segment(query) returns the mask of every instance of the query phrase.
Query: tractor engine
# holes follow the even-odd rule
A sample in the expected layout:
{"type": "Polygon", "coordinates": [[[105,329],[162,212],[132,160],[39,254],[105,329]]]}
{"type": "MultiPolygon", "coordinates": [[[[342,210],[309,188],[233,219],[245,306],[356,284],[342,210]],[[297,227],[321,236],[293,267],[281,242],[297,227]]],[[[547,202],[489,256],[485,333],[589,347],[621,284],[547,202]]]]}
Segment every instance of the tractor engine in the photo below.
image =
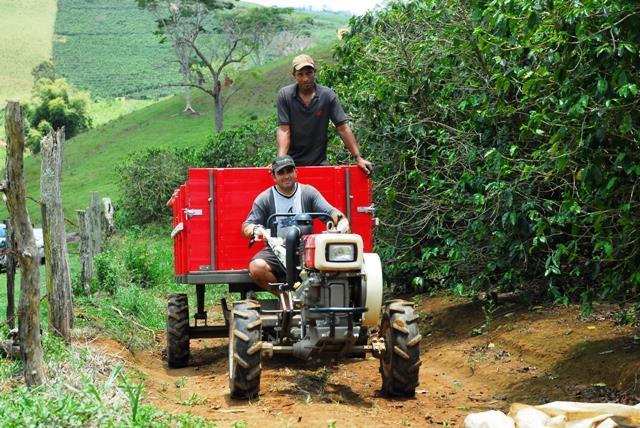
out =
{"type": "MultiPolygon", "coordinates": [[[[362,239],[359,235],[351,234],[330,234],[307,235],[303,241],[303,252],[301,258],[303,269],[300,274],[302,281],[300,290],[295,293],[302,297],[303,307],[312,308],[338,308],[359,307],[361,302],[361,293],[360,286],[363,261],[363,248],[362,239]]],[[[318,318],[309,314],[311,319],[318,318]]]]}
{"type": "MultiPolygon", "coordinates": [[[[296,357],[307,359],[318,353],[348,354],[358,352],[356,346],[367,344],[367,328],[361,324],[368,310],[366,306],[366,276],[364,263],[363,242],[360,235],[352,234],[325,233],[306,235],[299,240],[296,264],[300,266],[300,282],[293,284],[296,302],[300,309],[300,326],[292,328],[292,332],[301,339],[293,345],[293,353],[296,357]]],[[[380,307],[378,303],[373,309],[377,315],[380,307]]],[[[381,301],[381,274],[379,300],[381,301]]]]}

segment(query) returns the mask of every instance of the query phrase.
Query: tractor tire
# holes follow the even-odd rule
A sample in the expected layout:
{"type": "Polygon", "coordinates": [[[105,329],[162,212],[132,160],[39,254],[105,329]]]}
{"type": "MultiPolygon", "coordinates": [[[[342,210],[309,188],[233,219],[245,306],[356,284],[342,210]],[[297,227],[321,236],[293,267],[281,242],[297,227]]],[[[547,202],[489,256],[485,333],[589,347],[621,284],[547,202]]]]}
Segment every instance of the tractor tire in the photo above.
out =
{"type": "Polygon", "coordinates": [[[170,294],[168,299],[167,322],[167,360],[169,368],[181,368],[187,366],[190,352],[189,347],[189,320],[188,299],[186,294],[170,294]]]}
{"type": "Polygon", "coordinates": [[[229,335],[229,384],[231,397],[235,399],[250,399],[257,398],[259,394],[261,373],[262,323],[259,312],[260,306],[255,300],[244,300],[233,303],[229,335]]]}
{"type": "Polygon", "coordinates": [[[393,300],[385,303],[380,332],[385,341],[385,348],[380,361],[380,371],[383,383],[382,387],[384,394],[392,396],[411,397],[415,395],[415,390],[419,383],[420,351],[420,342],[422,338],[419,332],[418,321],[419,317],[414,312],[412,303],[402,300],[393,300]]]}

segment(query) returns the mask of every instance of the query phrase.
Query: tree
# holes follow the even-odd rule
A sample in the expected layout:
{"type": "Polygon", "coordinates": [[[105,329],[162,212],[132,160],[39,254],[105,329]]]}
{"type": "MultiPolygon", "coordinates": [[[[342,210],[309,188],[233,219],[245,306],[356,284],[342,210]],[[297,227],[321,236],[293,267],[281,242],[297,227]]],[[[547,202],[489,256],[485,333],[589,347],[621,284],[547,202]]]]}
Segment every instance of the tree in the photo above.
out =
{"type": "Polygon", "coordinates": [[[156,19],[157,27],[156,33],[160,38],[160,43],[171,43],[179,65],[183,79],[185,103],[184,112],[195,113],[191,104],[191,89],[188,85],[191,79],[191,68],[193,57],[193,50],[192,46],[202,28],[204,22],[208,17],[211,11],[224,8],[229,9],[233,7],[233,2],[217,0],[180,0],[176,1],[164,0],[137,0],[138,6],[147,10],[153,14],[156,19]]]}
{"type": "Polygon", "coordinates": [[[204,92],[212,97],[214,106],[214,119],[215,129],[219,131],[223,129],[224,110],[228,100],[241,88],[224,74],[234,67],[240,66],[252,53],[261,48],[268,38],[265,34],[274,34],[273,29],[280,25],[275,23],[282,21],[284,15],[291,13],[291,9],[275,8],[269,8],[267,13],[260,10],[262,8],[253,8],[246,11],[235,11],[218,14],[208,31],[213,37],[202,37],[191,45],[199,61],[196,66],[197,78],[189,85],[204,92]]]}
{"type": "Polygon", "coordinates": [[[66,134],[70,138],[91,127],[92,122],[88,112],[90,101],[89,94],[85,92],[76,90],[62,78],[52,80],[48,78],[42,78],[36,81],[32,93],[32,101],[26,105],[25,111],[29,126],[27,138],[27,143],[33,153],[38,153],[40,149],[40,143],[43,137],[54,129],[65,128],[66,134]]]}
{"type": "Polygon", "coordinates": [[[250,59],[254,65],[261,65],[265,63],[271,53],[269,48],[277,35],[286,34],[295,34],[301,37],[303,29],[313,24],[313,18],[307,18],[297,19],[292,16],[293,8],[254,8],[247,15],[247,19],[256,21],[253,26],[260,29],[260,31],[252,32],[254,48],[250,54],[250,59]]]}
{"type": "Polygon", "coordinates": [[[126,225],[141,225],[149,223],[165,221],[171,218],[171,212],[166,205],[173,191],[185,181],[188,167],[199,166],[192,149],[178,148],[151,148],[130,155],[125,162],[117,167],[119,178],[118,183],[121,190],[121,197],[117,204],[119,221],[126,225]]]}
{"type": "Polygon", "coordinates": [[[137,0],[139,5],[162,17],[158,21],[158,34],[162,34],[165,40],[171,39],[180,62],[183,76],[183,82],[175,85],[187,88],[196,88],[213,98],[214,114],[214,127],[218,132],[224,128],[224,110],[227,102],[241,87],[228,76],[236,69],[243,64],[249,56],[270,43],[277,32],[292,27],[284,17],[292,13],[292,9],[284,8],[268,8],[256,7],[243,11],[221,10],[231,8],[232,3],[213,0],[186,0],[171,2],[164,0],[137,0]]]}
{"type": "Polygon", "coordinates": [[[42,78],[47,78],[54,81],[56,77],[54,64],[53,64],[52,60],[47,60],[40,63],[33,68],[31,72],[34,82],[42,78]]]}

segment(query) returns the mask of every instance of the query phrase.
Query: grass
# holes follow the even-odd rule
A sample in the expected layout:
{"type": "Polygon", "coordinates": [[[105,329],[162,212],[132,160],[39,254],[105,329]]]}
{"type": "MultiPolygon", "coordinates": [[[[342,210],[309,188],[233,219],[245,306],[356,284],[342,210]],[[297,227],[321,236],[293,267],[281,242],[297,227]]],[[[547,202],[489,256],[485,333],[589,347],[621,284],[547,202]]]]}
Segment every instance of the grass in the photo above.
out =
{"type": "Polygon", "coordinates": [[[74,86],[91,92],[93,97],[154,97],[171,94],[173,90],[162,85],[178,80],[180,76],[169,44],[160,44],[157,37],[153,34],[156,28],[155,20],[151,14],[138,8],[135,1],[103,0],[98,2],[85,0],[59,0],[53,48],[53,55],[56,72],[69,80],[74,86]]]}
{"type": "Polygon", "coordinates": [[[99,127],[109,122],[123,117],[128,114],[141,109],[147,107],[156,102],[157,101],[147,99],[143,100],[120,98],[108,98],[97,100],[89,106],[89,113],[92,119],[94,127],[99,127]]]}
{"type": "Polygon", "coordinates": [[[31,72],[34,66],[52,57],[52,41],[56,11],[56,0],[0,0],[0,107],[0,143],[4,138],[5,134],[4,123],[4,108],[6,100],[13,99],[24,101],[28,98],[33,84],[31,72]]]}
{"type": "Polygon", "coordinates": [[[29,389],[22,385],[20,379],[21,363],[9,360],[0,359],[0,387],[3,392],[0,396],[0,427],[30,426],[54,426],[77,427],[85,426],[178,427],[214,427],[212,423],[189,414],[173,415],[162,412],[144,402],[144,385],[140,376],[123,368],[121,361],[103,352],[96,352],[85,343],[78,343],[71,347],[66,347],[56,338],[44,335],[44,346],[47,372],[50,376],[46,384],[29,389]]]}
{"type": "Polygon", "coordinates": [[[51,58],[52,54],[52,41],[56,11],[56,0],[0,0],[0,69],[0,100],[3,106],[6,99],[24,99],[29,95],[32,85],[32,79],[31,72],[32,68],[41,62],[51,58]]]}

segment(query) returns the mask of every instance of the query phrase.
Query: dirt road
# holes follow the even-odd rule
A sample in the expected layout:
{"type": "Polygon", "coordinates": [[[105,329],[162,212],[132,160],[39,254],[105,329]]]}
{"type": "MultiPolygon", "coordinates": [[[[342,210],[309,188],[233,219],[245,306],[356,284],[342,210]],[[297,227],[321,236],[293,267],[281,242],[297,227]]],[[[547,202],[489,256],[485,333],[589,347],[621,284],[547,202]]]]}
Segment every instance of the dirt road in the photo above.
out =
{"type": "Polygon", "coordinates": [[[96,341],[96,345],[126,360],[129,366],[140,371],[146,377],[147,399],[160,408],[172,412],[188,412],[205,417],[225,427],[243,421],[249,427],[326,427],[461,426],[465,416],[471,412],[495,409],[506,411],[512,402],[535,404],[556,400],[637,403],[640,395],[637,377],[640,370],[640,339],[636,328],[616,326],[612,318],[615,306],[596,306],[594,313],[586,320],[580,319],[578,307],[566,309],[545,305],[531,308],[515,303],[505,302],[494,308],[488,325],[480,302],[448,297],[425,298],[419,303],[423,335],[420,383],[415,399],[390,399],[380,395],[379,362],[373,358],[308,364],[280,357],[263,362],[260,399],[249,402],[230,400],[228,393],[226,340],[192,341],[192,356],[189,368],[172,370],[167,368],[161,350],[129,353],[116,343],[105,339],[96,341]]]}

